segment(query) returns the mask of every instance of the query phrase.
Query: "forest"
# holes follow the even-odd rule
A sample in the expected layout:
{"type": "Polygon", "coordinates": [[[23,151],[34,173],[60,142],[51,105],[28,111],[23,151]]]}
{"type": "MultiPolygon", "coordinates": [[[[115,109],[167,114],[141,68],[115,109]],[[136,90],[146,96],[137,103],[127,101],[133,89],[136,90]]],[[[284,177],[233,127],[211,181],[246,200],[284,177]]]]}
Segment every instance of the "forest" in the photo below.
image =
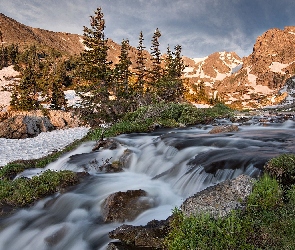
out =
{"type": "MultiPolygon", "coordinates": [[[[181,102],[185,100],[186,87],[182,78],[182,72],[184,68],[181,52],[181,45],[176,45],[172,51],[168,44],[166,53],[162,54],[160,50],[160,42],[161,32],[157,27],[151,40],[150,59],[146,57],[143,32],[140,32],[138,45],[136,49],[136,67],[131,68],[132,63],[129,54],[130,46],[128,38],[122,40],[118,64],[108,61],[109,49],[104,31],[106,27],[103,13],[101,8],[97,8],[90,20],[90,27],[84,26],[83,41],[85,49],[80,55],[72,56],[65,55],[55,49],[36,45],[30,45],[21,50],[17,44],[6,46],[2,45],[0,49],[0,69],[12,65],[19,73],[19,77],[10,85],[3,89],[12,93],[10,102],[11,110],[26,111],[41,109],[67,110],[74,107],[68,107],[63,90],[74,89],[82,101],[76,105],[75,109],[85,121],[92,125],[104,122],[116,121],[121,118],[123,114],[135,110],[140,107],[154,103],[165,102],[181,102]],[[152,61],[147,65],[148,60],[152,61]]],[[[204,91],[200,91],[204,97],[204,91]]],[[[2,41],[2,32],[0,37],[2,41]]]]}

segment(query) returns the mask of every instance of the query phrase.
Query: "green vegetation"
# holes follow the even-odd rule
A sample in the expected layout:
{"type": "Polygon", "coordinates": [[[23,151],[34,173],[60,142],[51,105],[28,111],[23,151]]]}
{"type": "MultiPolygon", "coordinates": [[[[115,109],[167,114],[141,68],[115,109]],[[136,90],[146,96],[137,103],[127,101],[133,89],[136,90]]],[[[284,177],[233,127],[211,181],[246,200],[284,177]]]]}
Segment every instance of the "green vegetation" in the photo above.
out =
{"type": "Polygon", "coordinates": [[[185,217],[178,209],[174,210],[171,225],[171,229],[165,240],[165,246],[169,249],[270,249],[295,249],[295,242],[294,238],[295,228],[295,213],[294,209],[295,195],[295,188],[293,184],[284,184],[282,181],[282,175],[278,174],[282,169],[287,170],[291,177],[294,178],[295,163],[292,164],[295,155],[281,155],[270,160],[265,166],[271,166],[270,170],[274,173],[272,178],[266,167],[265,173],[254,185],[252,192],[248,198],[247,205],[245,211],[233,211],[227,217],[215,219],[207,215],[197,215],[189,217],[185,217]],[[285,195],[288,199],[283,199],[285,195]]]}
{"type": "Polygon", "coordinates": [[[230,117],[233,111],[223,104],[219,104],[211,108],[200,109],[188,103],[172,103],[162,102],[160,103],[146,106],[138,108],[136,111],[127,113],[116,123],[107,129],[97,128],[90,132],[88,136],[89,140],[99,140],[102,136],[105,137],[115,136],[124,133],[132,133],[149,132],[153,131],[155,127],[162,127],[166,128],[179,127],[198,124],[206,124],[212,121],[216,118],[226,117],[230,117]]]}
{"type": "Polygon", "coordinates": [[[20,207],[28,205],[45,196],[53,194],[58,191],[65,187],[76,184],[78,183],[78,179],[76,174],[70,171],[65,171],[55,172],[50,170],[46,170],[42,175],[32,177],[32,179],[26,178],[19,178],[13,181],[5,180],[1,180],[0,185],[0,204],[20,207]]]}
{"type": "Polygon", "coordinates": [[[77,174],[70,171],[62,171],[58,172],[50,171],[45,171],[42,175],[36,176],[31,179],[21,178],[13,180],[16,176],[18,174],[22,172],[26,169],[35,168],[42,168],[59,157],[63,154],[72,150],[82,143],[86,138],[78,140],[67,146],[64,150],[53,153],[45,157],[39,159],[25,160],[18,160],[8,164],[0,169],[0,206],[7,205],[18,207],[29,205],[39,199],[49,195],[53,194],[61,189],[78,183],[77,174]]]}
{"type": "Polygon", "coordinates": [[[291,186],[295,184],[295,155],[291,154],[283,154],[278,157],[272,159],[266,164],[265,169],[272,177],[277,179],[284,189],[291,186]]]}

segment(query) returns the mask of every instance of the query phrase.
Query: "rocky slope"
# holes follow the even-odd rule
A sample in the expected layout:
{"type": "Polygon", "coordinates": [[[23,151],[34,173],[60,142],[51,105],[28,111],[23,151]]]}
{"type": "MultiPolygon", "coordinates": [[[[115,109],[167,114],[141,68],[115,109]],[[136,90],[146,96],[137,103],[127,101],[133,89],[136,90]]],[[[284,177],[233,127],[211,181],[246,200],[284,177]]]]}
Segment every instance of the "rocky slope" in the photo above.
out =
{"type": "Polygon", "coordinates": [[[278,104],[287,97],[289,96],[289,104],[292,104],[292,81],[289,80],[295,74],[295,27],[286,27],[284,30],[276,29],[269,30],[257,38],[256,42],[254,45],[252,54],[245,58],[243,58],[243,63],[241,69],[227,77],[221,82],[213,85],[218,92],[228,104],[235,104],[241,107],[258,107],[278,104]],[[288,83],[289,88],[286,87],[286,83],[288,83]]]}
{"type": "MultiPolygon", "coordinates": [[[[32,45],[37,45],[41,47],[53,48],[68,55],[77,55],[84,51],[83,38],[81,35],[62,32],[55,32],[37,28],[33,28],[20,23],[13,19],[8,17],[1,13],[0,14],[0,30],[2,34],[2,41],[0,41],[3,45],[18,44],[22,48],[32,45]]],[[[114,65],[119,62],[119,58],[121,47],[122,46],[118,44],[111,39],[108,39],[109,52],[108,55],[108,60],[113,62],[113,66],[114,65]]],[[[132,66],[134,69],[136,62],[136,48],[131,47],[129,53],[132,62],[132,66]]],[[[150,58],[148,51],[145,51],[146,58],[150,58]]],[[[147,60],[147,67],[150,63],[150,60],[147,60]]],[[[83,28],[81,27],[81,33],[83,28]]]]}
{"type": "Polygon", "coordinates": [[[61,32],[55,32],[41,29],[37,28],[33,28],[20,23],[13,19],[8,17],[1,13],[0,14],[0,27],[2,34],[2,44],[6,45],[13,44],[18,44],[21,48],[35,44],[36,45],[54,48],[60,51],[71,55],[80,53],[84,48],[79,35],[61,32]]]}
{"type": "MultiPolygon", "coordinates": [[[[246,108],[253,108],[271,105],[276,105],[282,102],[289,105],[293,105],[293,101],[294,95],[293,91],[295,68],[295,26],[289,26],[282,30],[275,28],[267,31],[257,38],[253,48],[253,52],[247,57],[241,58],[234,52],[217,52],[203,58],[196,58],[194,59],[183,57],[186,67],[184,71],[184,76],[191,85],[204,85],[206,94],[210,98],[216,98],[217,96],[226,103],[235,107],[246,108]]],[[[27,45],[37,44],[41,46],[54,48],[63,52],[69,55],[79,54],[84,50],[83,39],[79,35],[60,32],[54,32],[30,27],[20,23],[0,13],[0,27],[2,34],[2,44],[7,44],[16,43],[23,47],[27,45]]],[[[119,60],[120,50],[121,46],[109,38],[108,43],[109,49],[108,60],[113,62],[114,66],[119,60]]],[[[131,47],[129,55],[132,62],[132,69],[136,64],[136,48],[131,47]]],[[[147,59],[147,68],[151,62],[149,52],[145,51],[147,59]]]]}

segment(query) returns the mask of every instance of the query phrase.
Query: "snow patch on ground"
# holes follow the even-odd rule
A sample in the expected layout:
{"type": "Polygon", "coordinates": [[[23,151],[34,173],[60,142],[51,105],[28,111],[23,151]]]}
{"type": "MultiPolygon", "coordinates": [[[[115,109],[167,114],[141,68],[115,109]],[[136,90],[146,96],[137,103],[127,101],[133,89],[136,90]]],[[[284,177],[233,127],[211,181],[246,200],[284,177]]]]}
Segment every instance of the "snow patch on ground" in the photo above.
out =
{"type": "Polygon", "coordinates": [[[255,85],[256,87],[256,82],[257,76],[253,74],[250,74],[251,70],[248,66],[246,69],[247,70],[248,80],[252,85],[252,86],[255,85]]]}
{"type": "Polygon", "coordinates": [[[83,138],[88,132],[90,128],[84,127],[77,127],[63,130],[56,130],[49,132],[44,132],[40,133],[37,137],[24,139],[10,139],[0,138],[0,166],[4,166],[8,163],[17,160],[24,159],[22,160],[36,159],[40,158],[49,154],[53,152],[61,150],[76,140],[83,138]]]}
{"type": "MultiPolygon", "coordinates": [[[[11,98],[11,93],[7,91],[2,91],[3,87],[13,83],[14,79],[13,78],[17,76],[20,73],[13,69],[13,66],[8,66],[10,67],[6,67],[1,70],[0,71],[0,108],[1,106],[5,109],[3,110],[4,112],[9,105],[11,98]]],[[[0,110],[1,112],[1,108],[0,110]]]]}

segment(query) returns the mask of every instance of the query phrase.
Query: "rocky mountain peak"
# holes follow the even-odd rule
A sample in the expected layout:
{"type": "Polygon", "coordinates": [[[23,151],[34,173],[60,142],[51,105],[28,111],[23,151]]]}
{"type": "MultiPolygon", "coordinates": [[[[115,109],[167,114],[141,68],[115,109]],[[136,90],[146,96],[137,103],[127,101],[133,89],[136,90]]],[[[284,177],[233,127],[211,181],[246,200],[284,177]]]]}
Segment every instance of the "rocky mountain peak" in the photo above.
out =
{"type": "Polygon", "coordinates": [[[290,78],[295,71],[295,27],[290,26],[282,30],[275,28],[267,31],[257,38],[253,48],[253,52],[247,57],[243,59],[243,65],[239,70],[228,76],[215,86],[220,96],[229,104],[237,103],[239,107],[257,107],[267,105],[277,104],[282,99],[280,95],[287,96],[283,93],[278,91],[284,86],[287,79],[290,78]]]}
{"type": "Polygon", "coordinates": [[[186,68],[184,72],[185,72],[185,77],[192,78],[196,81],[203,81],[211,84],[217,81],[220,81],[231,74],[233,69],[242,63],[241,58],[234,52],[216,52],[204,58],[196,58],[190,61],[185,60],[185,64],[188,63],[186,68]]]}

